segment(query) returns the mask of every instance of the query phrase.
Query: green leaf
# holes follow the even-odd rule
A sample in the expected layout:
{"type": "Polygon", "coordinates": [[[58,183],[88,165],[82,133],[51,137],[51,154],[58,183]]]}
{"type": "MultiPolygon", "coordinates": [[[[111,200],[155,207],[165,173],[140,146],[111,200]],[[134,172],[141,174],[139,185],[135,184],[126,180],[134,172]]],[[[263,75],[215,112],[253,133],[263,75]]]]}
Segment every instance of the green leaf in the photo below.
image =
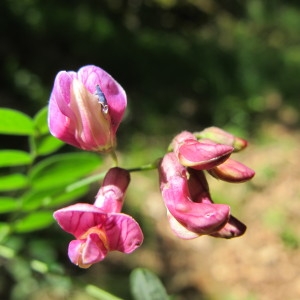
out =
{"type": "Polygon", "coordinates": [[[33,120],[27,115],[23,113],[16,110],[5,108],[0,108],[0,134],[22,135],[32,135],[34,132],[34,127],[33,120]]]}
{"type": "Polygon", "coordinates": [[[0,191],[8,191],[21,189],[27,187],[28,183],[28,179],[25,175],[17,173],[16,174],[12,174],[0,177],[0,191]]]}
{"type": "Polygon", "coordinates": [[[17,166],[23,165],[27,165],[31,163],[32,162],[32,158],[30,154],[24,151],[16,150],[0,150],[0,167],[17,166]]]}
{"type": "Polygon", "coordinates": [[[23,195],[20,201],[22,204],[22,210],[25,211],[35,210],[39,208],[44,207],[50,208],[64,205],[81,197],[87,193],[89,189],[88,186],[85,186],[69,192],[61,188],[52,190],[45,190],[39,191],[31,190],[23,195]]]}
{"type": "Polygon", "coordinates": [[[22,196],[19,200],[20,204],[21,202],[22,211],[26,211],[35,210],[39,208],[43,207],[48,204],[51,200],[52,198],[51,194],[55,193],[56,191],[57,190],[53,190],[49,191],[50,190],[38,191],[31,190],[22,195],[22,196]]]}
{"type": "Polygon", "coordinates": [[[48,135],[37,138],[34,140],[36,145],[36,152],[38,156],[46,155],[50,154],[56,151],[64,145],[65,145],[65,143],[49,134],[48,135]]]}
{"type": "Polygon", "coordinates": [[[13,231],[17,232],[18,233],[22,233],[29,232],[42,229],[47,227],[52,224],[54,220],[53,217],[53,212],[49,211],[38,211],[40,212],[35,212],[25,216],[24,218],[18,220],[14,223],[13,224],[13,231]]]}
{"type": "Polygon", "coordinates": [[[33,167],[29,173],[29,176],[33,189],[40,190],[45,190],[53,188],[62,187],[75,182],[77,180],[86,176],[96,169],[100,166],[102,161],[101,157],[93,153],[85,152],[75,153],[61,154],[50,157],[44,160],[33,167]]]}
{"type": "Polygon", "coordinates": [[[85,195],[89,191],[89,187],[87,186],[83,186],[79,188],[71,191],[65,191],[56,196],[53,196],[49,202],[46,206],[47,207],[52,208],[50,207],[55,207],[64,205],[72,201],[76,200],[81,197],[85,195]]]}
{"type": "Polygon", "coordinates": [[[43,135],[49,133],[48,122],[48,108],[47,106],[43,108],[34,116],[34,124],[35,128],[38,133],[38,135],[43,135]]]}
{"type": "Polygon", "coordinates": [[[0,197],[0,213],[6,213],[18,210],[19,206],[19,204],[18,200],[10,197],[0,197]]]}
{"type": "Polygon", "coordinates": [[[10,234],[11,228],[10,224],[2,222],[0,222],[0,242],[1,244],[3,240],[10,234]]]}
{"type": "Polygon", "coordinates": [[[139,299],[148,300],[169,300],[169,296],[167,295],[166,291],[159,278],[155,274],[148,270],[143,268],[137,268],[131,273],[130,278],[130,285],[132,294],[135,300],[141,300],[139,299]]]}

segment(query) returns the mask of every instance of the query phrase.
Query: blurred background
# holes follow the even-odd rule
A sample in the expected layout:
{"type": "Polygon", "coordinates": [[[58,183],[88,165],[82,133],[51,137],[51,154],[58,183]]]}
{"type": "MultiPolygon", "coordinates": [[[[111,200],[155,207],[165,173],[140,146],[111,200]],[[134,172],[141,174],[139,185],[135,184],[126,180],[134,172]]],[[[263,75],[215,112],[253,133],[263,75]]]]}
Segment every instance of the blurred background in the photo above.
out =
{"type": "MultiPolygon", "coordinates": [[[[238,159],[256,171],[258,175],[249,183],[235,185],[211,180],[211,191],[215,201],[230,204],[234,215],[247,224],[248,230],[243,237],[233,240],[220,240],[205,236],[192,241],[182,241],[173,236],[169,228],[158,188],[157,173],[153,171],[133,175],[124,209],[141,222],[146,237],[143,246],[129,257],[114,252],[103,262],[87,270],[80,270],[69,262],[66,251],[70,236],[60,231],[55,223],[48,229],[14,238],[20,250],[19,258],[11,262],[10,270],[0,265],[0,299],[91,299],[80,286],[91,283],[129,300],[128,275],[133,267],[147,267],[160,276],[170,294],[178,295],[176,299],[237,300],[300,299],[300,224],[299,182],[300,176],[299,148],[300,42],[300,2],[292,0],[259,1],[209,0],[87,0],[83,1],[1,0],[0,8],[0,105],[5,107],[18,109],[31,116],[48,103],[55,75],[61,70],[78,70],[82,65],[92,64],[102,67],[124,87],[128,96],[128,110],[118,132],[118,148],[122,167],[130,167],[151,162],[164,154],[172,137],[182,130],[197,131],[212,125],[220,127],[249,140],[249,147],[242,153],[237,155],[238,159]],[[53,270],[52,274],[29,273],[22,267],[25,262],[37,257],[43,261],[58,263],[64,272],[53,270]]],[[[1,148],[20,148],[20,140],[1,135],[1,148]]],[[[97,187],[88,196],[93,198],[97,187]]],[[[73,151],[70,146],[62,151],[73,151]]]]}

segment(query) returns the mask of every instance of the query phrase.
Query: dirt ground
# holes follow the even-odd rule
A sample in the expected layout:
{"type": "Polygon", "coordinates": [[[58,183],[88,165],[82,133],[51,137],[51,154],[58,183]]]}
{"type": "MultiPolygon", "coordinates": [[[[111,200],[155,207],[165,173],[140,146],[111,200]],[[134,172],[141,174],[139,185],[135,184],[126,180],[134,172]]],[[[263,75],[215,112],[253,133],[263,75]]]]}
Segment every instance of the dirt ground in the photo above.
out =
{"type": "Polygon", "coordinates": [[[300,133],[292,131],[280,125],[265,125],[262,131],[261,138],[251,142],[248,148],[242,153],[236,154],[235,158],[252,168],[256,171],[256,175],[251,182],[239,184],[230,184],[213,179],[209,180],[212,196],[215,201],[229,204],[232,208],[232,214],[247,225],[247,230],[244,236],[229,240],[219,239],[205,236],[189,241],[180,240],[172,234],[165,216],[165,211],[157,188],[151,187],[152,182],[141,181],[140,190],[154,190],[151,194],[146,193],[144,213],[152,219],[156,230],[158,243],[155,249],[151,251],[142,247],[134,255],[133,259],[137,265],[148,267],[162,276],[165,280],[168,290],[181,295],[180,299],[271,300],[296,300],[300,298],[300,196],[300,133]]]}

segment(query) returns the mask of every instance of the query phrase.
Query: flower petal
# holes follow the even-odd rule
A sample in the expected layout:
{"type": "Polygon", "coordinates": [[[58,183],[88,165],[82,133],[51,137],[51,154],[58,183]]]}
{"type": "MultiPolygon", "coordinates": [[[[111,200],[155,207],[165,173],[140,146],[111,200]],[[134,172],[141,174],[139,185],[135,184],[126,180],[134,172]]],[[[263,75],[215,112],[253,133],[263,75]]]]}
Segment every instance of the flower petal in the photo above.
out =
{"type": "Polygon", "coordinates": [[[246,225],[231,215],[228,221],[228,222],[223,228],[216,232],[211,234],[210,235],[214,237],[217,237],[229,239],[231,238],[238,237],[244,234],[246,230],[246,225]]]}
{"type": "Polygon", "coordinates": [[[110,116],[112,121],[112,128],[114,133],[115,133],[121,121],[125,111],[127,104],[127,99],[126,94],[124,90],[120,84],[110,75],[105,71],[97,66],[91,65],[87,65],[78,70],[78,78],[87,88],[89,92],[93,94],[95,90],[96,85],[99,85],[106,98],[108,103],[110,116]]]}
{"type": "Polygon", "coordinates": [[[82,268],[87,268],[93,264],[103,260],[106,256],[108,251],[105,247],[103,243],[97,234],[93,233],[88,236],[86,240],[74,240],[69,243],[68,254],[69,257],[72,262],[82,268]]]}
{"type": "Polygon", "coordinates": [[[81,237],[84,234],[91,228],[96,226],[100,224],[104,224],[107,218],[107,214],[99,208],[96,207],[90,204],[78,203],[61,209],[54,212],[54,217],[62,229],[67,232],[74,235],[77,238],[81,237]]]}
{"type": "Polygon", "coordinates": [[[142,244],[143,240],[143,234],[141,229],[139,225],[133,218],[128,215],[124,214],[110,214],[105,224],[105,230],[109,244],[110,251],[117,250],[124,253],[131,253],[142,244]]]}

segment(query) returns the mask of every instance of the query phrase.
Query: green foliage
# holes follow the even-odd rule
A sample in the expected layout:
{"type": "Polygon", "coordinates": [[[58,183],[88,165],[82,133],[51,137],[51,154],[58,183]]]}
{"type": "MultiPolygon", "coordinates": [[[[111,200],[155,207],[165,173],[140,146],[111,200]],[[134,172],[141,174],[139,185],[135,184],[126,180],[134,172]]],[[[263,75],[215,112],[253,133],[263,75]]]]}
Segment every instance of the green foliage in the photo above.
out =
{"type": "Polygon", "coordinates": [[[148,300],[168,300],[170,299],[163,285],[157,276],[152,272],[146,269],[138,268],[132,272],[130,277],[131,289],[133,295],[135,300],[141,300],[139,299],[148,300]]]}
{"type": "MultiPolygon", "coordinates": [[[[28,152],[24,150],[6,149],[0,150],[0,190],[2,194],[0,198],[0,216],[1,220],[0,227],[0,256],[8,262],[4,265],[16,282],[15,289],[23,294],[25,300],[33,290],[27,287],[36,281],[32,277],[34,270],[47,275],[52,270],[55,259],[52,254],[50,258],[45,256],[49,251],[45,251],[42,255],[32,252],[33,257],[31,263],[25,263],[21,253],[29,250],[28,246],[36,239],[30,239],[28,235],[47,229],[54,222],[53,215],[54,209],[85,196],[89,190],[89,185],[93,182],[102,178],[103,174],[97,176],[93,175],[91,180],[87,177],[99,169],[102,163],[102,158],[97,154],[80,152],[55,154],[64,144],[50,135],[47,124],[47,110],[45,107],[32,118],[16,110],[8,109],[0,109],[0,133],[10,136],[26,135],[28,152]],[[29,245],[24,242],[29,239],[29,245]]],[[[43,247],[51,250],[50,241],[46,240],[43,247]]],[[[16,293],[12,299],[19,299],[16,293]]],[[[14,136],[14,140],[19,138],[14,136]]]]}
{"type": "Polygon", "coordinates": [[[0,127],[0,133],[2,134],[23,135],[32,135],[34,131],[34,126],[33,121],[30,117],[23,113],[12,109],[2,108],[0,108],[0,120],[1,118],[0,127]]]}
{"type": "Polygon", "coordinates": [[[32,160],[32,156],[28,153],[23,151],[15,150],[0,150],[0,167],[17,166],[23,165],[27,165],[31,164],[32,160]]]}

